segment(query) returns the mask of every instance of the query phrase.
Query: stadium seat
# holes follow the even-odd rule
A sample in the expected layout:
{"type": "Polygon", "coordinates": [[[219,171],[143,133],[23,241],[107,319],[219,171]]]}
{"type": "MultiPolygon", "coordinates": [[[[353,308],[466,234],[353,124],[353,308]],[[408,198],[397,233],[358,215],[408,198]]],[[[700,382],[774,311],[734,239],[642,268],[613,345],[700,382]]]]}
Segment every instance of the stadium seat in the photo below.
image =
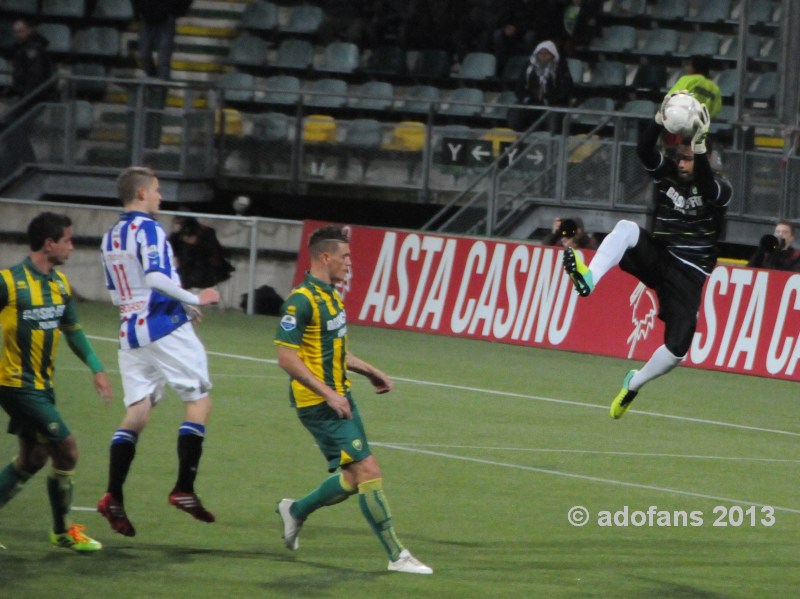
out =
{"type": "Polygon", "coordinates": [[[659,107],[653,100],[634,99],[627,102],[622,107],[621,111],[631,114],[652,117],[655,115],[656,111],[659,107]]]}
{"type": "Polygon", "coordinates": [[[379,121],[372,119],[355,119],[348,124],[342,144],[351,148],[370,149],[377,150],[382,145],[382,127],[379,121]]]}
{"type": "Polygon", "coordinates": [[[418,85],[411,88],[405,98],[403,110],[407,112],[414,113],[427,114],[432,105],[437,105],[440,98],[440,91],[437,87],[428,85],[418,85]]]}
{"type": "Polygon", "coordinates": [[[270,32],[275,30],[278,25],[278,8],[274,3],[264,0],[253,0],[245,9],[242,14],[240,25],[243,29],[258,32],[270,32]]]}
{"type": "Polygon", "coordinates": [[[483,80],[491,78],[495,76],[496,66],[496,59],[493,54],[478,52],[473,52],[467,54],[461,64],[461,67],[457,73],[451,73],[451,77],[459,79],[474,80],[483,80]]]}
{"type": "Polygon", "coordinates": [[[585,69],[582,61],[576,58],[567,58],[567,65],[572,79],[575,84],[580,85],[583,83],[585,69]]]}
{"type": "Polygon", "coordinates": [[[305,4],[294,6],[287,22],[281,29],[282,32],[297,34],[313,34],[317,32],[322,22],[324,15],[323,9],[318,6],[305,4]]]}
{"type": "Polygon", "coordinates": [[[86,80],[75,79],[75,90],[78,97],[95,99],[103,96],[107,89],[107,72],[105,67],[101,64],[90,62],[79,62],[72,65],[71,71],[73,76],[91,78],[86,80]]]}
{"type": "Polygon", "coordinates": [[[459,88],[450,93],[447,99],[447,107],[440,109],[440,114],[451,116],[471,116],[480,114],[483,109],[484,97],[484,93],[481,89],[475,88],[459,88]]]}
{"type": "MultiPolygon", "coordinates": [[[[757,58],[760,54],[761,39],[758,36],[750,34],[746,39],[746,56],[749,58],[757,58]]],[[[737,60],[739,55],[739,50],[740,36],[731,36],[729,43],[726,44],[721,56],[733,60],[737,60]]]]}
{"type": "Polygon", "coordinates": [[[731,0],[705,0],[699,4],[698,11],[694,16],[689,18],[690,21],[696,21],[702,23],[713,23],[725,21],[729,19],[731,12],[731,0]]]}
{"type": "Polygon", "coordinates": [[[2,5],[2,12],[17,15],[36,15],[38,12],[38,0],[3,0],[2,5]]]}
{"type": "Polygon", "coordinates": [[[633,17],[644,16],[647,8],[647,0],[619,0],[613,3],[612,13],[616,16],[633,17]]]}
{"type": "Polygon", "coordinates": [[[651,14],[652,17],[659,20],[679,21],[687,18],[689,13],[689,4],[688,0],[657,0],[655,5],[651,14]]]}
{"type": "MultiPolygon", "coordinates": [[[[609,112],[614,110],[615,104],[613,99],[608,97],[600,97],[595,96],[587,99],[577,106],[578,109],[588,110],[609,112]]],[[[573,116],[573,122],[577,124],[591,126],[596,126],[607,118],[599,115],[577,114],[573,116]]]]}
{"type": "Polygon", "coordinates": [[[282,41],[277,50],[274,66],[282,69],[303,70],[307,70],[311,67],[313,59],[313,46],[309,41],[296,39],[287,39],[282,41]]]}
{"type": "Polygon", "coordinates": [[[528,55],[516,55],[510,57],[506,62],[501,77],[502,80],[508,83],[515,83],[521,78],[523,73],[528,66],[530,59],[528,55]]]}
{"type": "Polygon", "coordinates": [[[715,135],[721,135],[733,133],[734,126],[730,123],[735,119],[735,106],[723,105],[718,115],[711,122],[709,129],[710,134],[715,135]]]}
{"type": "Polygon", "coordinates": [[[42,16],[46,18],[49,17],[73,19],[83,19],[85,11],[85,0],[42,0],[41,9],[42,16]]]}
{"type": "Polygon", "coordinates": [[[120,50],[120,35],[117,29],[110,27],[89,27],[89,28],[76,31],[72,40],[72,50],[78,55],[109,57],[115,57],[119,56],[120,50]]]}
{"type": "Polygon", "coordinates": [[[268,43],[263,39],[247,33],[243,33],[233,40],[230,45],[227,61],[229,64],[253,67],[260,67],[267,64],[268,43]]]}
{"type": "Polygon", "coordinates": [[[341,108],[347,103],[348,87],[347,82],[341,79],[328,78],[324,78],[313,82],[309,91],[312,92],[305,104],[308,106],[318,108],[341,108]]]}
{"type": "Polygon", "coordinates": [[[354,72],[359,64],[359,47],[353,43],[345,42],[332,42],[325,48],[322,62],[316,67],[316,71],[346,74],[350,74],[354,72]]]}
{"type": "Polygon", "coordinates": [[[589,84],[593,87],[603,86],[604,87],[624,87],[626,84],[626,67],[622,62],[616,61],[600,61],[593,66],[591,73],[591,78],[589,84]]]}
{"type": "Polygon", "coordinates": [[[312,114],[305,118],[303,124],[303,141],[312,144],[327,143],[332,144],[336,142],[337,138],[337,124],[334,118],[328,115],[316,114],[312,114]]]}
{"type": "Polygon", "coordinates": [[[419,79],[427,79],[434,80],[447,78],[449,76],[451,63],[447,51],[443,50],[423,50],[419,54],[415,63],[412,69],[412,75],[419,79]]]}
{"type": "Polygon", "coordinates": [[[602,33],[602,37],[590,46],[590,50],[594,52],[627,52],[633,50],[636,44],[637,31],[634,27],[625,25],[614,25],[603,29],[602,33]]]}
{"type": "Polygon", "coordinates": [[[301,85],[300,81],[297,77],[285,75],[277,75],[266,78],[264,85],[265,89],[264,100],[267,103],[283,105],[295,105],[301,98],[301,85]]]}
{"type": "Polygon", "coordinates": [[[679,54],[686,56],[700,55],[712,57],[718,55],[721,42],[721,38],[719,34],[711,31],[698,31],[693,35],[684,49],[679,54]]]}
{"type": "Polygon", "coordinates": [[[37,26],[36,30],[48,40],[48,51],[59,54],[65,54],[71,51],[72,44],[70,28],[67,25],[59,23],[44,23],[37,26]]]}
{"type": "Polygon", "coordinates": [[[748,18],[748,22],[751,24],[768,24],[774,22],[774,16],[776,13],[776,4],[770,0],[753,0],[749,7],[748,18]]]}
{"type": "Polygon", "coordinates": [[[727,69],[722,71],[717,75],[716,82],[720,90],[720,95],[723,97],[730,97],[736,94],[738,90],[739,80],[739,73],[737,69],[727,69]]]}
{"type": "Polygon", "coordinates": [[[12,67],[8,61],[3,57],[0,56],[0,90],[4,90],[11,87],[13,81],[12,76],[12,67]]]}
{"type": "Polygon", "coordinates": [[[421,152],[425,146],[426,130],[426,124],[416,121],[402,121],[396,125],[392,132],[392,136],[389,142],[385,147],[390,150],[409,152],[421,152]]]}
{"type": "Polygon", "coordinates": [[[134,15],[132,5],[129,0],[98,0],[92,13],[92,19],[96,21],[115,21],[126,24],[132,22],[134,15]]]}
{"type": "Polygon", "coordinates": [[[635,90],[643,92],[659,92],[665,88],[668,76],[666,67],[662,64],[654,63],[645,63],[638,68],[633,78],[632,85],[635,90]]]}
{"type": "Polygon", "coordinates": [[[371,81],[364,84],[360,89],[358,93],[358,97],[354,98],[351,106],[356,109],[363,110],[376,110],[383,111],[388,110],[392,107],[394,100],[394,89],[393,85],[387,82],[375,81],[371,81]]]}
{"type": "Polygon", "coordinates": [[[225,101],[240,102],[249,102],[253,101],[255,92],[255,81],[253,76],[246,73],[232,72],[228,72],[221,75],[217,82],[218,87],[222,90],[225,101]]]}
{"type": "Polygon", "coordinates": [[[764,73],[759,76],[751,86],[746,94],[745,99],[756,108],[763,108],[769,106],[774,102],[778,87],[778,73],[773,71],[764,73]]]}
{"type": "Polygon", "coordinates": [[[659,28],[648,31],[644,37],[642,45],[638,50],[639,53],[656,57],[673,54],[677,51],[680,35],[678,31],[670,29],[663,29],[659,28]]]}
{"type": "Polygon", "coordinates": [[[405,75],[407,71],[407,62],[406,53],[404,49],[398,46],[381,46],[374,49],[369,56],[364,72],[365,74],[376,77],[392,77],[405,75]]]}
{"type": "Polygon", "coordinates": [[[274,112],[256,115],[253,122],[253,132],[260,140],[267,141],[287,141],[289,136],[289,117],[285,114],[274,112]]]}
{"type": "Polygon", "coordinates": [[[508,116],[509,106],[519,103],[515,91],[504,91],[497,95],[497,96],[489,105],[484,112],[484,116],[492,118],[505,120],[508,116]]]}

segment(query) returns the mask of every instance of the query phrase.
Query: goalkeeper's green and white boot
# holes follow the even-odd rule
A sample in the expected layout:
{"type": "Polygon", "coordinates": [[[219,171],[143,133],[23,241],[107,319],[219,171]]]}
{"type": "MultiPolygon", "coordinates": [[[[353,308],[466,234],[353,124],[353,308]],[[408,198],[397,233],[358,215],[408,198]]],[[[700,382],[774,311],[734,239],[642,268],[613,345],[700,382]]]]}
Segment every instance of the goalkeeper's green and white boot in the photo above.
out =
{"type": "Polygon", "coordinates": [[[613,401],[610,408],[610,414],[612,418],[617,419],[622,417],[638,393],[638,391],[632,390],[629,389],[630,382],[633,377],[638,371],[636,370],[630,370],[625,377],[623,383],[623,387],[613,401]]]}
{"type": "Polygon", "coordinates": [[[583,262],[573,249],[568,247],[564,250],[563,257],[563,266],[565,271],[572,281],[578,294],[583,297],[587,296],[593,291],[594,287],[593,277],[589,269],[583,262]]]}

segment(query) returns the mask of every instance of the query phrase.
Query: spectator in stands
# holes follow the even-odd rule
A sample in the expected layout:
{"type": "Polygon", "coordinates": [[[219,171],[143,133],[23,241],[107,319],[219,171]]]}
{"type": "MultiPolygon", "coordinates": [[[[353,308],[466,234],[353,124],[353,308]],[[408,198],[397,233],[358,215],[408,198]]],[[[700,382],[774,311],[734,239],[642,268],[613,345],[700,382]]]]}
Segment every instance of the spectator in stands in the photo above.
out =
{"type": "Polygon", "coordinates": [[[373,12],[373,3],[368,0],[317,0],[316,4],[322,8],[325,15],[317,33],[321,44],[326,45],[336,41],[348,42],[361,46],[364,41],[368,23],[372,20],[373,12]]]}
{"type": "Polygon", "coordinates": [[[577,49],[588,47],[596,27],[596,17],[602,10],[602,0],[567,0],[561,12],[561,28],[563,32],[560,41],[560,45],[564,51],[565,56],[572,56],[577,49]]]}
{"type": "Polygon", "coordinates": [[[169,242],[172,247],[182,285],[185,289],[213,287],[219,283],[228,280],[235,269],[228,259],[228,253],[218,240],[215,230],[211,227],[201,224],[195,217],[183,217],[179,216],[174,219],[172,231],[169,237],[169,242]]]}
{"type": "Polygon", "coordinates": [[[497,61],[497,72],[502,73],[506,63],[511,56],[520,55],[528,55],[535,46],[536,34],[536,23],[542,9],[536,7],[536,0],[501,0],[498,4],[498,27],[492,32],[492,51],[497,61]]]}
{"type": "Polygon", "coordinates": [[[132,0],[134,9],[139,17],[139,55],[142,67],[148,77],[157,77],[164,80],[169,80],[171,75],[171,57],[173,52],[177,18],[186,14],[190,7],[192,0],[132,0]],[[157,65],[152,56],[155,51],[158,57],[157,65]]]}
{"type": "Polygon", "coordinates": [[[544,241],[545,245],[595,250],[599,246],[595,237],[585,231],[584,224],[580,217],[572,217],[564,219],[557,217],[554,220],[550,236],[544,241]]]}
{"type": "Polygon", "coordinates": [[[751,267],[800,272],[800,249],[793,248],[794,236],[792,223],[785,220],[780,220],[776,224],[773,234],[762,237],[758,248],[749,261],[747,265],[751,267]]]}
{"type": "Polygon", "coordinates": [[[668,93],[684,90],[689,91],[698,101],[706,105],[712,119],[720,112],[722,105],[720,90],[718,86],[711,78],[710,72],[711,66],[711,57],[693,54],[685,64],[685,74],[678,79],[668,93]]]}
{"type": "Polygon", "coordinates": [[[39,103],[57,99],[57,89],[55,85],[43,86],[53,75],[53,64],[47,51],[48,40],[36,31],[26,19],[18,19],[13,24],[14,45],[12,63],[12,85],[5,92],[14,98],[11,108],[6,112],[0,125],[0,132],[10,129],[5,135],[3,151],[4,159],[0,165],[0,177],[4,177],[25,165],[36,161],[36,156],[27,134],[27,127],[23,124],[13,127],[23,116],[39,103]],[[36,95],[31,94],[38,89],[36,95]]]}
{"type": "MultiPolygon", "coordinates": [[[[573,82],[566,61],[560,59],[560,54],[554,43],[548,40],[538,44],[532,53],[528,67],[523,71],[516,90],[518,103],[529,106],[568,106],[571,97],[573,82]]],[[[520,131],[528,129],[541,115],[542,111],[520,108],[509,110],[509,124],[511,128],[520,131]]],[[[550,118],[549,123],[552,131],[558,128],[561,118],[550,118]]]]}
{"type": "Polygon", "coordinates": [[[375,0],[373,12],[366,33],[366,44],[373,48],[384,46],[399,46],[405,48],[407,43],[407,30],[410,13],[408,0],[375,0]]]}
{"type": "Polygon", "coordinates": [[[13,25],[14,44],[13,53],[13,64],[12,85],[9,93],[22,97],[28,95],[44,83],[49,80],[53,73],[53,65],[47,50],[49,43],[47,39],[36,31],[26,19],[18,19],[13,25]]]}

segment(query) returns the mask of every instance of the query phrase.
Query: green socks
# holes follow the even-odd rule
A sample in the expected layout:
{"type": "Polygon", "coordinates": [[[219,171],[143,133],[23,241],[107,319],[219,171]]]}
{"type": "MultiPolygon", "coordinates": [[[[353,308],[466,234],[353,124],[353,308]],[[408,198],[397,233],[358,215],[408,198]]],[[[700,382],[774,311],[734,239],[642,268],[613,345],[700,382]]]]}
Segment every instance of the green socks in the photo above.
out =
{"type": "Polygon", "coordinates": [[[358,487],[359,497],[359,505],[364,516],[388,553],[390,560],[396,560],[403,548],[394,531],[390,509],[383,491],[382,478],[362,482],[358,487]]]}
{"type": "Polygon", "coordinates": [[[304,520],[313,512],[321,507],[334,505],[344,501],[357,491],[345,482],[342,473],[335,473],[325,479],[321,485],[304,497],[295,501],[290,510],[293,517],[299,520],[304,520]]]}
{"type": "Polygon", "coordinates": [[[59,470],[53,468],[47,479],[47,489],[53,517],[53,531],[57,534],[66,532],[71,525],[70,518],[70,514],[72,502],[74,470],[67,471],[59,470]]]}
{"type": "Polygon", "coordinates": [[[21,470],[17,464],[16,456],[7,466],[0,471],[0,507],[4,506],[9,501],[18,493],[20,492],[24,484],[30,479],[32,475],[21,470]]]}

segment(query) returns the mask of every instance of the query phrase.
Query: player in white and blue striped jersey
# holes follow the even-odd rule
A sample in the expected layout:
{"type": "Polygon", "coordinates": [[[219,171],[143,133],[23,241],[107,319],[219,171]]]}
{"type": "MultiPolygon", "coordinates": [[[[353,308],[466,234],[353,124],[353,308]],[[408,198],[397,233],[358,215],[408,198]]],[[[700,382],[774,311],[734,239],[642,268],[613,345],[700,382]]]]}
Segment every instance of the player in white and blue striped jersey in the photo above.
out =
{"type": "Polygon", "coordinates": [[[107,285],[114,304],[119,307],[120,317],[118,361],[123,383],[126,414],[111,440],[109,477],[107,491],[98,503],[98,510],[121,535],[134,536],[135,531],[124,508],[123,486],[135,455],[137,441],[149,418],[150,410],[161,400],[166,383],[173,388],[185,404],[186,416],[178,431],[179,470],[177,480],[168,498],[169,503],[204,522],[215,522],[215,516],[205,508],[193,489],[212,401],[208,393],[211,388],[205,350],[194,331],[191,320],[201,315],[198,306],[219,302],[219,292],[211,287],[196,295],[182,288],[166,233],[156,220],[161,200],[158,178],[152,170],[142,167],[129,167],[118,177],[118,194],[124,210],[118,222],[104,235],[101,247],[107,285]]]}

